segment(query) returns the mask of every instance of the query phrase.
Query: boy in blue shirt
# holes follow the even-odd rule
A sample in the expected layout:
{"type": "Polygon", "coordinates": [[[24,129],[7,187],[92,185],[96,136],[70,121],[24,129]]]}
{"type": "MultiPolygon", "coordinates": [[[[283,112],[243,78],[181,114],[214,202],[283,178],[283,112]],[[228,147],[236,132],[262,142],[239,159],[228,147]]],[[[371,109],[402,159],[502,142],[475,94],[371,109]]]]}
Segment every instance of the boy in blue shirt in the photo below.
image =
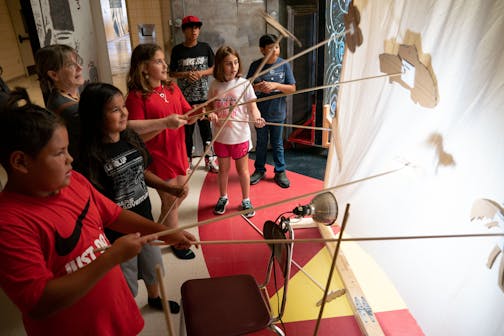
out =
{"type": "MultiPolygon", "coordinates": [[[[267,154],[268,138],[272,148],[274,163],[275,182],[282,188],[289,188],[290,182],[286,175],[286,167],[284,155],[283,140],[283,126],[277,126],[267,125],[262,128],[256,128],[257,139],[256,148],[255,170],[250,179],[250,184],[255,185],[265,176],[266,170],[265,166],[267,154]]],[[[289,63],[285,63],[263,75],[256,78],[253,85],[257,98],[265,97],[275,95],[282,93],[292,93],[296,91],[295,80],[289,63]]],[[[285,96],[274,99],[256,103],[262,116],[267,122],[284,123],[286,118],[286,113],[287,109],[285,96]]],[[[283,61],[279,56],[280,52],[280,47],[276,43],[277,37],[272,34],[266,34],[261,37],[259,41],[260,51],[265,57],[273,50],[261,72],[283,61]]],[[[252,77],[263,60],[263,58],[255,61],[251,63],[248,73],[247,78],[252,77]]]]}

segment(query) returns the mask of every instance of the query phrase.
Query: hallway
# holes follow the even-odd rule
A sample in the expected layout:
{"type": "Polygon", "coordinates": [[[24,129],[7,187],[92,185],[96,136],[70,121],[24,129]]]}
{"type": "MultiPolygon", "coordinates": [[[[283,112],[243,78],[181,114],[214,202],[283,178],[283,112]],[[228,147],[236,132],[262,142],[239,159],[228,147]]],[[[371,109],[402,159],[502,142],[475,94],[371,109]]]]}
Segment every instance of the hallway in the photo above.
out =
{"type": "Polygon", "coordinates": [[[121,90],[125,94],[127,93],[126,86],[126,80],[130,65],[131,49],[131,45],[130,36],[131,35],[127,34],[123,36],[108,42],[107,41],[107,46],[111,68],[112,74],[112,80],[113,84],[121,90]]]}

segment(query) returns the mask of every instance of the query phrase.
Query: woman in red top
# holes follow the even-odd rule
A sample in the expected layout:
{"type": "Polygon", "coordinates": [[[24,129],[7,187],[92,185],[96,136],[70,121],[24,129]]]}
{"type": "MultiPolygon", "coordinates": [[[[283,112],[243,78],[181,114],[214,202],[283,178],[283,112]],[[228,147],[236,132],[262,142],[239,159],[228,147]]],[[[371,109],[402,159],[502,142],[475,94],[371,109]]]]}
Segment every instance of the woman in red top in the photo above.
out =
{"type": "MultiPolygon", "coordinates": [[[[168,78],[168,67],[165,61],[165,54],[157,44],[140,44],[134,50],[131,57],[131,62],[127,85],[129,91],[126,101],[130,120],[145,120],[162,118],[175,114],[182,115],[192,108],[185,99],[178,86],[168,78]]],[[[183,127],[175,129],[167,129],[146,133],[141,135],[153,160],[149,168],[152,172],[174,186],[185,184],[188,165],[185,144],[185,136],[183,127]]],[[[174,202],[176,202],[163,224],[171,228],[178,227],[178,207],[183,200],[161,190],[157,190],[161,200],[161,210],[160,219],[164,218],[174,202]]],[[[181,259],[192,259],[196,255],[190,250],[178,250],[172,247],[174,254],[181,259]]]]}

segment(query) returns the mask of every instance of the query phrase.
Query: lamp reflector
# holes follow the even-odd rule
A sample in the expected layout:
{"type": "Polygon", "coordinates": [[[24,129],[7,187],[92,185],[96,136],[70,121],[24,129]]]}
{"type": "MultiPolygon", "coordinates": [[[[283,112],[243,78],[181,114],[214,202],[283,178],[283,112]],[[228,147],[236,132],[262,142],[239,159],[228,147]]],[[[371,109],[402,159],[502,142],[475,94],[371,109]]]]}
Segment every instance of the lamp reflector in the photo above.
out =
{"type": "Polygon", "coordinates": [[[309,204],[310,210],[308,214],[311,214],[314,221],[328,226],[333,224],[337,218],[338,214],[338,208],[337,201],[334,195],[330,192],[324,192],[324,193],[316,195],[309,204]]]}

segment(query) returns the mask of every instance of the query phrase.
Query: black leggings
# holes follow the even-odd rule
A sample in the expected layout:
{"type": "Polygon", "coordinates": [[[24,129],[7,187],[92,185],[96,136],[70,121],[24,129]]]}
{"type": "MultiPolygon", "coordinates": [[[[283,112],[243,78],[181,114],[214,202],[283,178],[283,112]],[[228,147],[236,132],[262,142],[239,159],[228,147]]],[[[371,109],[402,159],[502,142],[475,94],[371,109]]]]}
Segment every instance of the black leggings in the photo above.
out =
{"type": "MultiPolygon", "coordinates": [[[[212,138],[212,134],[210,125],[210,121],[207,119],[197,121],[201,138],[202,139],[203,149],[204,151],[206,148],[207,142],[211,142],[212,138]]],[[[184,126],[185,128],[185,136],[186,150],[188,158],[192,158],[193,136],[195,124],[188,124],[184,126]]],[[[208,153],[205,157],[209,157],[208,153]]]]}

